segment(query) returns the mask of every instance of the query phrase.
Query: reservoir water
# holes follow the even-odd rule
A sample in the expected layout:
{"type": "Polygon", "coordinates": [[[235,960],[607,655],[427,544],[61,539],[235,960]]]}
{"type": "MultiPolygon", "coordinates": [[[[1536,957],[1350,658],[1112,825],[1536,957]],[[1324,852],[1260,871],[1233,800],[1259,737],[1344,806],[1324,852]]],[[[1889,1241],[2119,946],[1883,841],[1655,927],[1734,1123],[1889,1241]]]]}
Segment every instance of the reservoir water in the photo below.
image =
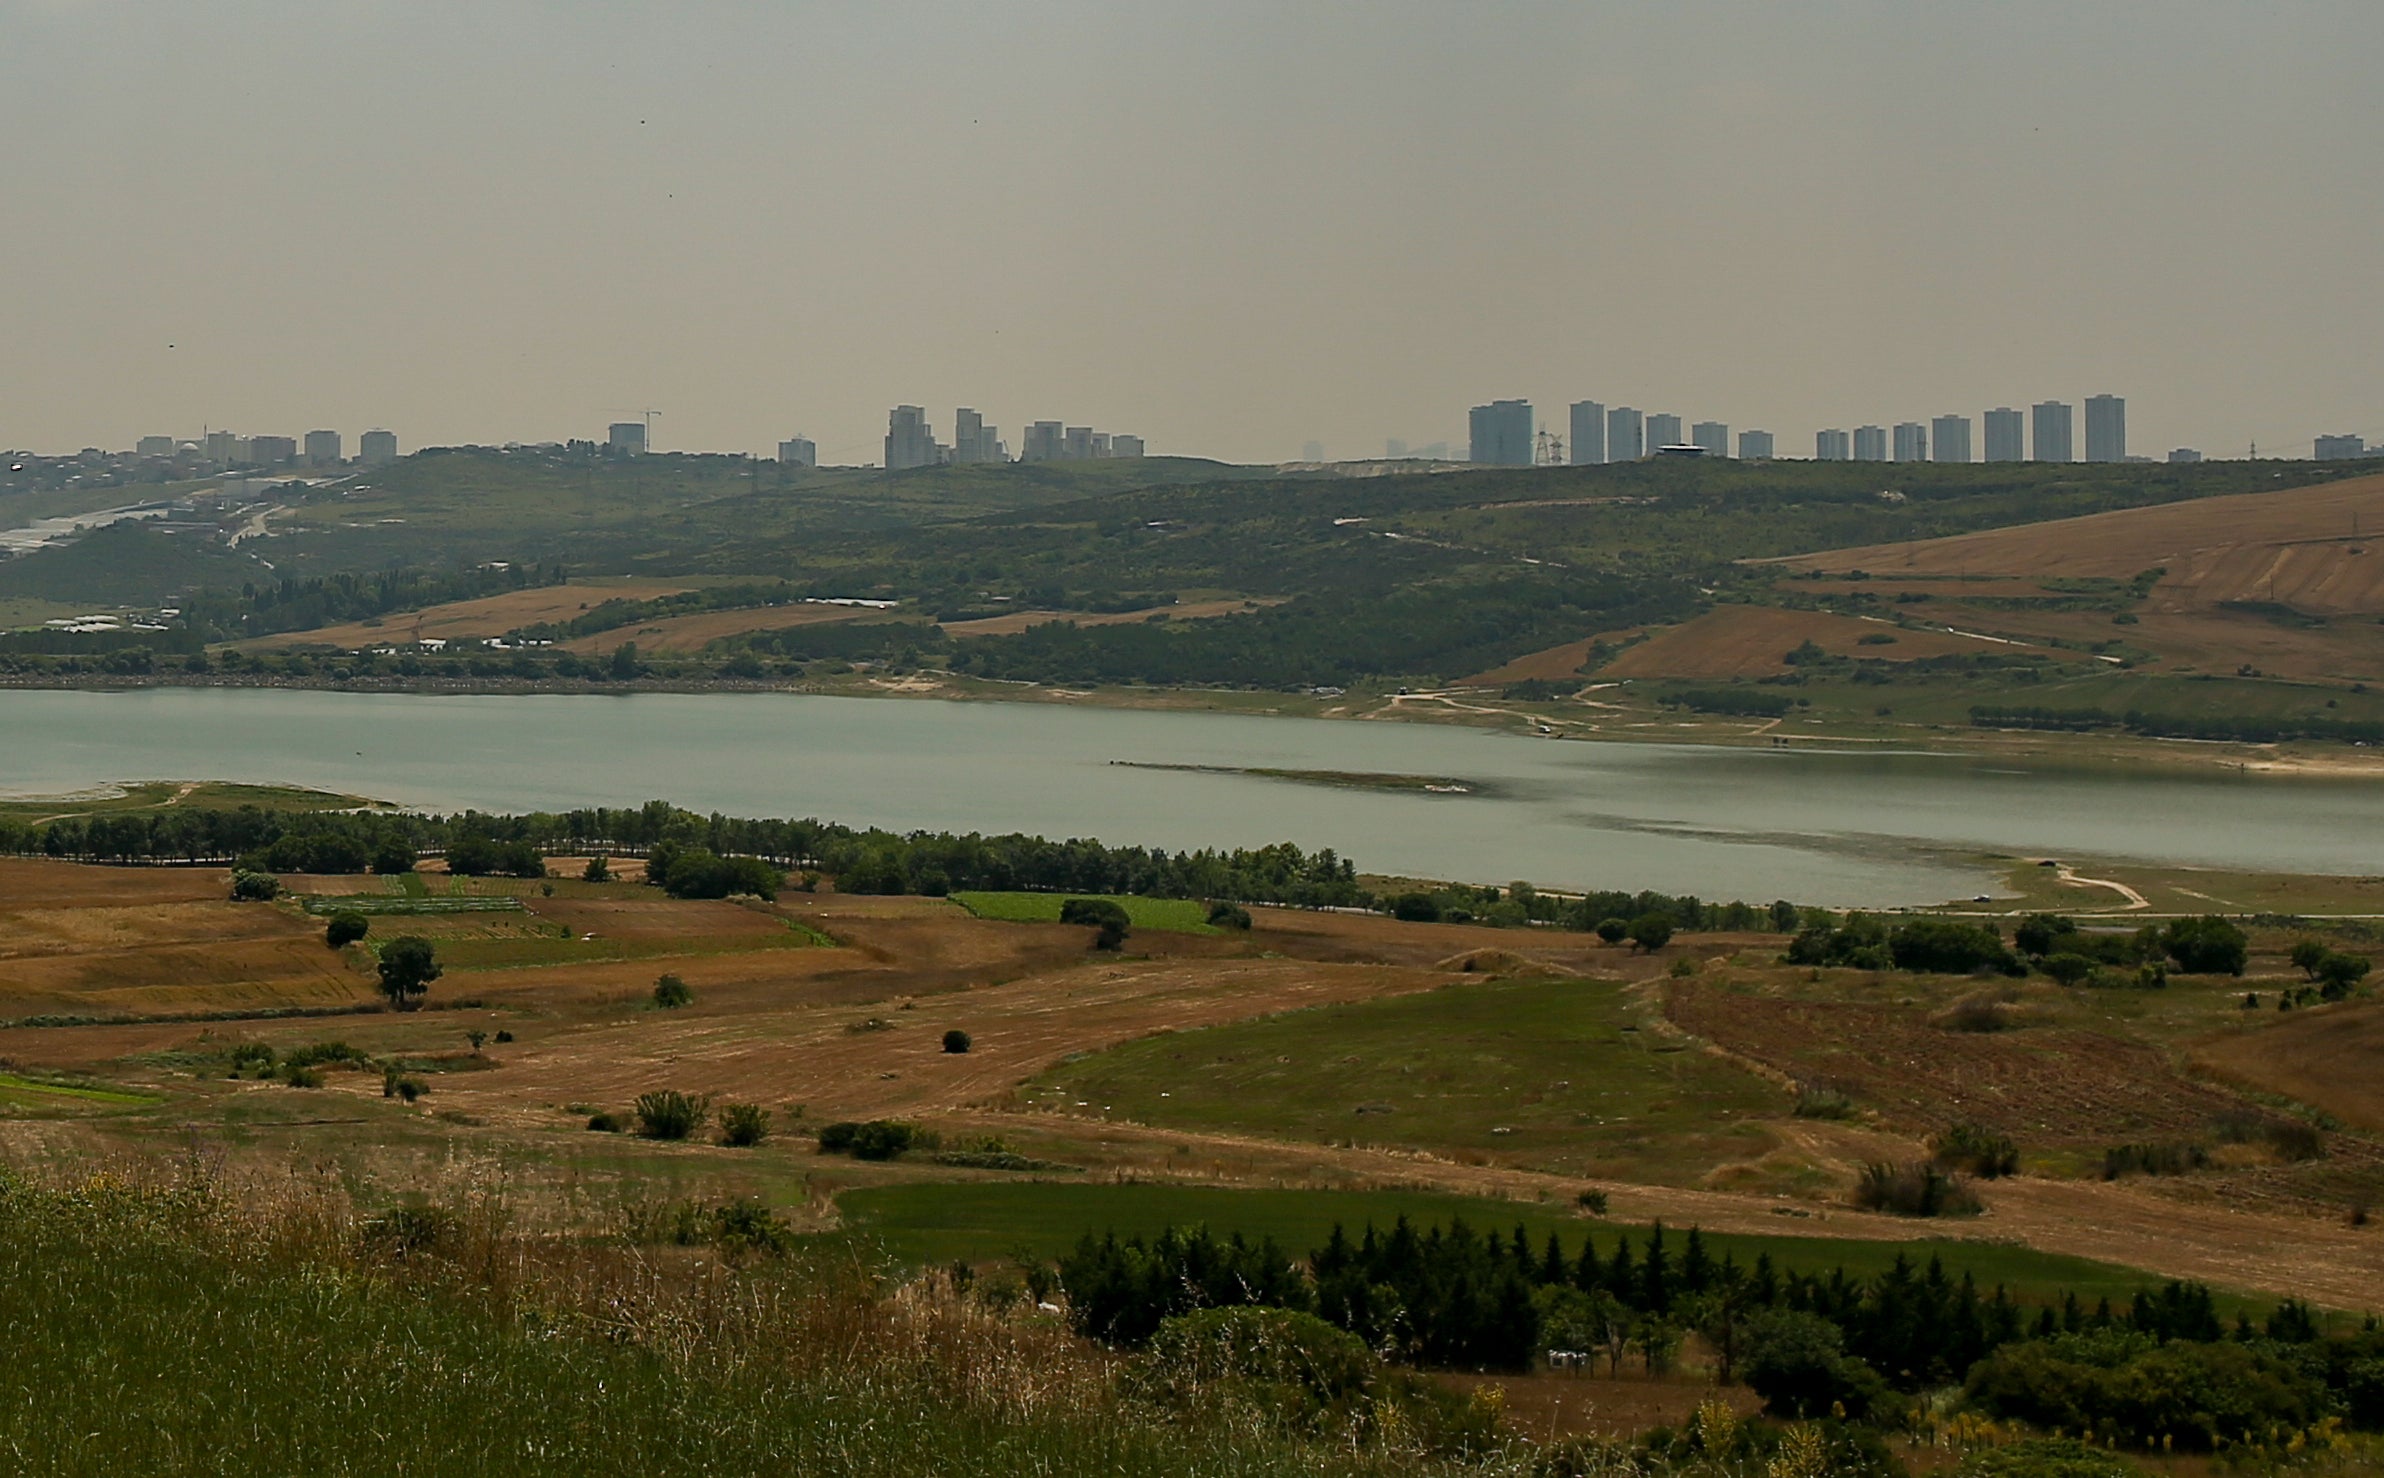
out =
{"type": "Polygon", "coordinates": [[[857,825],[1093,837],[1176,849],[1288,842],[1337,849],[1364,870],[1497,883],[1521,877],[1554,887],[1612,887],[1846,905],[1932,903],[1992,890],[1996,877],[1966,855],[1991,851],[2327,873],[2374,873],[2384,852],[2384,783],[2019,765],[1974,757],[1555,741],[1436,726],[1010,704],[759,694],[487,696],[369,695],[274,689],[162,688],[121,692],[0,691],[0,792],[53,795],[129,779],[201,779],[308,784],[429,808],[549,809],[665,798],[693,809],[745,815],[813,815],[857,825]],[[1456,795],[1320,784],[1221,772],[1251,768],[1442,776],[1472,787],[1456,795]]]}

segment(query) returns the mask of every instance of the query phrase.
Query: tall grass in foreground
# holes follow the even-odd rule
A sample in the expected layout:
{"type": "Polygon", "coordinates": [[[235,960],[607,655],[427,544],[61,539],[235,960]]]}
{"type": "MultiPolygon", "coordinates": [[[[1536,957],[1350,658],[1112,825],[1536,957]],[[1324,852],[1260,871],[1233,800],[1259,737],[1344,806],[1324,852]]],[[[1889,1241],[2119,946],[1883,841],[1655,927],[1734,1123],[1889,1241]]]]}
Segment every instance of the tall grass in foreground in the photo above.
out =
{"type": "Polygon", "coordinates": [[[265,1205],[202,1179],[146,1186],[102,1178],[65,1191],[0,1182],[0,1469],[23,1474],[668,1474],[1071,1475],[1355,1475],[1432,1467],[1385,1454],[1361,1458],[1243,1428],[1171,1426],[1117,1397],[1105,1357],[1030,1314],[1006,1315],[956,1297],[939,1283],[880,1286],[864,1268],[652,1255],[624,1245],[530,1239],[507,1232],[495,1205],[368,1220],[328,1193],[288,1193],[265,1205]]]}

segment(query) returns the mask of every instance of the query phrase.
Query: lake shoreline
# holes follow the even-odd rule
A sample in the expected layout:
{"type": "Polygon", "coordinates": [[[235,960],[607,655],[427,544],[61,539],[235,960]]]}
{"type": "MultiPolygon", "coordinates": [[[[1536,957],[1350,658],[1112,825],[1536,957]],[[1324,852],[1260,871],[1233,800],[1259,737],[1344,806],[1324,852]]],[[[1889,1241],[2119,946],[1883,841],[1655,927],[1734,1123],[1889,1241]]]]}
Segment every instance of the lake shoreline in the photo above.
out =
{"type": "Polygon", "coordinates": [[[379,677],[340,680],[240,673],[169,673],[142,675],[0,675],[0,691],[131,692],[170,689],[280,690],[378,696],[454,697],[627,696],[640,694],[757,695],[909,699],[1162,713],[1204,713],[1464,728],[1571,742],[1677,745],[1758,750],[1793,748],[1848,753],[1897,749],[1954,758],[1995,758],[2064,768],[2116,766],[2153,772],[2211,773],[2331,780],[2384,779],[2384,752],[2347,745],[2301,746],[2108,734],[1942,727],[1845,731],[1819,727],[1781,734],[1775,720],[1755,723],[1696,715],[1611,731],[1556,703],[1521,704],[1486,689],[1457,688],[1389,694],[1340,694],[1334,699],[1265,690],[1189,688],[1081,688],[921,674],[845,681],[641,678],[629,680],[379,677]]]}

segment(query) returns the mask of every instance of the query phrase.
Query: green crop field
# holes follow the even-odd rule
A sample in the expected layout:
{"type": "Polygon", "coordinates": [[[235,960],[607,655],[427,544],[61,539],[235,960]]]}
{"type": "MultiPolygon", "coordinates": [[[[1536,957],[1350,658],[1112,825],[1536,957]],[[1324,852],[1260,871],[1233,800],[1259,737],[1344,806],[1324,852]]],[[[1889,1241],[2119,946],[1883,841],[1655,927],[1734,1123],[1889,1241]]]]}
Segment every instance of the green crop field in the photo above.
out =
{"type": "MultiPolygon", "coordinates": [[[[847,1191],[836,1202],[849,1230],[877,1240],[894,1258],[913,1263],[1058,1257],[1086,1234],[1150,1237],[1169,1226],[1205,1225],[1218,1234],[1272,1239],[1295,1256],[1322,1246],[1337,1223],[1355,1238],[1368,1223],[1386,1229],[1401,1215],[1420,1228],[1462,1219],[1478,1231],[1525,1229],[1536,1247],[1554,1232],[1574,1257],[1584,1235],[1595,1235],[1603,1257],[1623,1232],[1643,1246],[1647,1228],[1596,1220],[1550,1205],[1421,1192],[1280,1190],[1164,1185],[1092,1185],[1046,1182],[888,1185],[847,1191]]],[[[2159,1286],[2159,1277],[2121,1266],[2001,1244],[1935,1237],[1892,1242],[1813,1237],[1702,1233],[1714,1258],[1733,1255],[1743,1266],[1766,1254],[1783,1270],[1815,1272],[1842,1267],[1855,1277],[1876,1277],[1902,1255],[1919,1264],[1938,1256],[1952,1278],[1968,1272],[1985,1288],[2003,1283],[2018,1297],[2053,1300],[2071,1290],[2089,1305],[2103,1296],[2122,1306],[2138,1288],[2159,1286]]]]}
{"type": "Polygon", "coordinates": [[[951,894],[953,900],[977,917],[1008,922],[1059,922],[1063,903],[1072,898],[1103,899],[1123,906],[1134,928],[1197,934],[1215,934],[1221,931],[1207,923],[1207,905],[1196,900],[1160,899],[1126,895],[970,891],[951,894]]]}
{"type": "Polygon", "coordinates": [[[146,1106],[159,1101],[155,1096],[106,1086],[29,1077],[0,1071],[0,1109],[16,1112],[65,1106],[120,1107],[146,1106]]]}
{"type": "Polygon", "coordinates": [[[1640,1027],[1639,1013],[1615,984],[1597,982],[1502,981],[1455,985],[1417,995],[1294,1012],[1244,1023],[1146,1038],[1048,1071],[1021,1089],[1027,1103],[1171,1127],[1493,1154],[1502,1160],[1565,1172],[1682,1183],[1720,1161],[1762,1151],[1768,1137],[1752,1120],[1786,1111],[1781,1091],[1748,1073],[1640,1027]]]}

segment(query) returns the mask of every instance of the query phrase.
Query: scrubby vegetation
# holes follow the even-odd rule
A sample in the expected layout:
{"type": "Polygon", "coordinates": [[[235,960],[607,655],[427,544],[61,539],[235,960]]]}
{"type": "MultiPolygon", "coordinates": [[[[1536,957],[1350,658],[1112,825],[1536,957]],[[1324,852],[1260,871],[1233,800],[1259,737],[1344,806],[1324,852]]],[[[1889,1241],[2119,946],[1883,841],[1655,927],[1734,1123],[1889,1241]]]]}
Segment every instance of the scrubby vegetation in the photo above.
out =
{"type": "MultiPolygon", "coordinates": [[[[1149,1348],[1194,1317],[1207,1329],[1274,1329],[1314,1352],[1372,1350],[1411,1366],[1518,1370],[1544,1357],[1662,1370],[1692,1332],[1717,1356],[1722,1379],[1744,1379],[1779,1417],[1836,1415],[1893,1429],[1928,1418],[1914,1396],[1958,1385],[1970,1412],[2154,1450],[2324,1442],[2331,1421],[2384,1425],[2384,1328],[2371,1320],[2352,1338],[2325,1338],[2307,1309],[2288,1300],[2261,1325],[2245,1317],[2228,1329],[2207,1287],[2179,1281],[2139,1293],[2126,1310],[2085,1309],[2074,1296],[2034,1308],[1901,1259],[1877,1280],[1776,1271],[1766,1255],[1751,1268],[1710,1257],[1696,1231],[1676,1242],[1659,1226],[1637,1244],[1625,1236],[1603,1257],[1591,1238],[1575,1254],[1552,1235],[1542,1244],[1455,1224],[1420,1231],[1402,1219],[1386,1233],[1370,1226],[1354,1241],[1336,1227],[1325,1245],[1297,1259],[1273,1243],[1174,1228],[1152,1239],[1087,1236],[1054,1270],[1078,1329],[1126,1348],[1149,1348]],[[1235,1325],[1214,1313],[1231,1307],[1285,1311],[1269,1321],[1235,1325]],[[1289,1316],[1308,1316],[1355,1339],[1345,1346],[1289,1316]],[[2224,1399],[2201,1396],[2216,1381],[2229,1385],[2224,1399]]],[[[1322,1353],[1331,1389],[1347,1391],[1365,1363],[1322,1353]]]]}

